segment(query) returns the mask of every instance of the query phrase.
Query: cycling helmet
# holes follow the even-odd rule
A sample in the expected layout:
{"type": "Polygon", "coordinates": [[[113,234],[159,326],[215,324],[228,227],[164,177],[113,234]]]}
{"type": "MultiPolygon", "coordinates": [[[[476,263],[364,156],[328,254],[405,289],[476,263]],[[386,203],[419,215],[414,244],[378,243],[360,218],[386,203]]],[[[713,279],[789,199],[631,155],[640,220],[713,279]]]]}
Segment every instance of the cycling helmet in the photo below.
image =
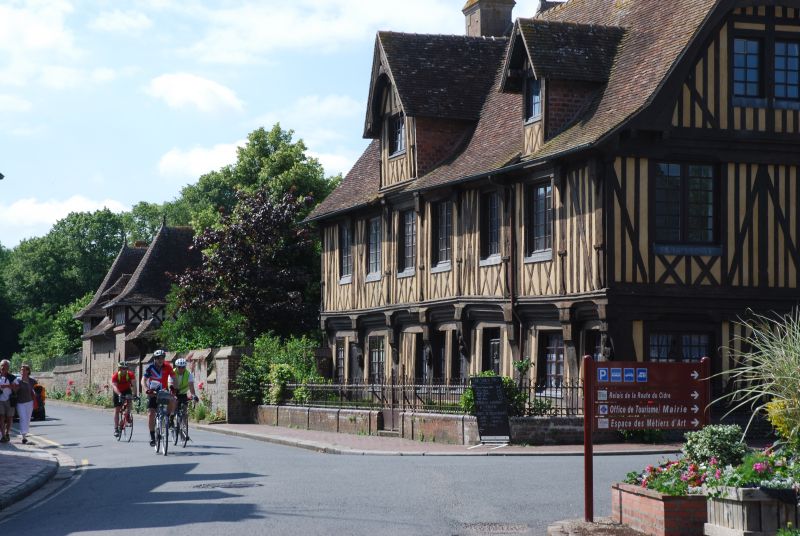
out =
{"type": "Polygon", "coordinates": [[[160,349],[153,351],[153,358],[156,359],[164,359],[166,354],[164,350],[160,349]]]}
{"type": "Polygon", "coordinates": [[[119,362],[118,364],[118,368],[125,368],[125,369],[129,368],[126,362],[119,362]]]}
{"type": "Polygon", "coordinates": [[[175,362],[175,366],[178,367],[186,367],[187,362],[186,359],[182,358],[178,358],[175,362]]]}

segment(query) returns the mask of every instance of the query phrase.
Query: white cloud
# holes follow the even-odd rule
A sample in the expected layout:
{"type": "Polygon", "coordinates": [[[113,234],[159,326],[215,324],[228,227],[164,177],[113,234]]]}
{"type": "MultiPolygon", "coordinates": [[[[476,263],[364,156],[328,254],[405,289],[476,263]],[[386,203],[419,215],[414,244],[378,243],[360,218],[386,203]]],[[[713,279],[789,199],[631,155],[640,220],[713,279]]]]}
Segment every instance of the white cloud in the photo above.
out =
{"type": "Polygon", "coordinates": [[[73,89],[79,87],[85,78],[85,73],[78,69],[64,66],[52,65],[48,65],[41,69],[40,79],[41,83],[48,87],[55,89],[73,89]]]}
{"type": "Polygon", "coordinates": [[[18,200],[8,205],[0,204],[0,226],[3,230],[4,241],[3,246],[12,247],[22,239],[27,237],[44,235],[48,232],[52,225],[72,212],[91,212],[105,208],[118,212],[129,210],[124,204],[118,201],[109,199],[103,200],[92,200],[80,195],[76,195],[64,200],[40,200],[36,198],[26,198],[18,200]]]}
{"type": "Polygon", "coordinates": [[[345,155],[340,153],[333,154],[319,153],[308,151],[308,155],[317,159],[323,166],[326,176],[330,176],[338,174],[346,175],[357,159],[357,155],[349,154],[345,155]]]}
{"type": "Polygon", "coordinates": [[[119,33],[136,34],[152,27],[153,23],[146,15],[140,12],[116,10],[102,13],[88,24],[90,28],[100,31],[115,33],[119,33]]]}
{"type": "Polygon", "coordinates": [[[241,111],[244,106],[241,100],[236,96],[235,92],[225,86],[211,80],[187,73],[173,73],[162,75],[151,80],[145,91],[150,96],[163,100],[172,108],[182,108],[193,107],[204,112],[213,112],[226,109],[241,111]]]}
{"type": "Polygon", "coordinates": [[[173,179],[183,179],[196,180],[202,175],[219,169],[227,165],[235,163],[237,155],[237,148],[246,145],[247,140],[241,140],[231,144],[219,144],[209,148],[196,147],[188,150],[173,148],[162,156],[158,164],[158,169],[161,176],[173,179]]]}
{"type": "Polygon", "coordinates": [[[31,110],[32,106],[31,102],[21,98],[11,95],[0,94],[0,112],[26,112],[31,110]]]}
{"type": "Polygon", "coordinates": [[[0,77],[5,84],[23,85],[36,76],[42,65],[53,64],[62,60],[71,60],[79,57],[83,54],[75,44],[73,35],[66,25],[66,19],[73,9],[67,1],[52,0],[6,3],[0,6],[0,77]]]}
{"type": "Polygon", "coordinates": [[[255,123],[259,126],[270,127],[274,124],[279,122],[283,128],[290,128],[295,131],[296,137],[302,138],[308,147],[315,148],[335,142],[341,142],[346,140],[346,134],[342,132],[341,126],[363,118],[365,104],[358,101],[349,96],[339,95],[310,95],[301,97],[286,108],[269,112],[256,118],[255,123]]]}

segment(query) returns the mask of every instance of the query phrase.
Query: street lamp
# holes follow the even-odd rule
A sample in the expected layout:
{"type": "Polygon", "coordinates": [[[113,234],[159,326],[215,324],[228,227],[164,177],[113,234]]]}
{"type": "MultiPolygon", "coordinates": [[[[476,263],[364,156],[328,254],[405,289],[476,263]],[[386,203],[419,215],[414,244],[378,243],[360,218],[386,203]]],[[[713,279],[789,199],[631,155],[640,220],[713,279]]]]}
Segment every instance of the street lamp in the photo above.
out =
{"type": "Polygon", "coordinates": [[[1,172],[0,174],[0,179],[1,181],[4,177],[4,176],[1,172]]]}

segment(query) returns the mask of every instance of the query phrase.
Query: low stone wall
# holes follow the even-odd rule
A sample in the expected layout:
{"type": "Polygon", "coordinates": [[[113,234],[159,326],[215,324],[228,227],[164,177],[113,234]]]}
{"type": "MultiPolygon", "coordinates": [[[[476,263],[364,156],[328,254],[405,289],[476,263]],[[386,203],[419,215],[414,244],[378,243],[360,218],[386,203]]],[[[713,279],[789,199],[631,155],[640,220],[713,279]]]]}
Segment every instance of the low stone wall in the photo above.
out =
{"type": "Polygon", "coordinates": [[[331,408],[312,408],[293,406],[262,405],[257,407],[256,416],[256,423],[265,425],[333,432],[337,432],[364,435],[375,435],[382,427],[379,411],[359,410],[350,410],[331,408]]]}
{"type": "MultiPolygon", "coordinates": [[[[324,431],[368,435],[376,435],[383,427],[383,416],[381,411],[351,410],[332,408],[311,408],[295,406],[260,405],[257,410],[256,422],[260,424],[324,431]]],[[[478,444],[480,440],[475,416],[404,412],[399,415],[399,437],[416,441],[466,445],[478,444]]],[[[583,440],[582,418],[538,417],[511,418],[512,442],[519,444],[543,445],[554,444],[581,444],[583,440]]]]}

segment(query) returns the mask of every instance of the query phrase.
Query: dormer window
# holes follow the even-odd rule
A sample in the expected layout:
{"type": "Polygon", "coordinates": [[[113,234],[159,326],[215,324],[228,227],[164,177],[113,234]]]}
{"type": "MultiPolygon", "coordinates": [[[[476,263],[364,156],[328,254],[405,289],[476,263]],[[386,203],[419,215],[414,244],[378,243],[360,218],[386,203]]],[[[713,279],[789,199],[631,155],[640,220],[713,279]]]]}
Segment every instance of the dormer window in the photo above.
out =
{"type": "Polygon", "coordinates": [[[539,119],[541,116],[541,81],[532,77],[526,78],[525,87],[525,121],[533,121],[539,119]]]}
{"type": "Polygon", "coordinates": [[[393,156],[405,152],[406,148],[405,133],[405,120],[403,112],[391,116],[389,119],[388,130],[389,156],[393,156]]]}

